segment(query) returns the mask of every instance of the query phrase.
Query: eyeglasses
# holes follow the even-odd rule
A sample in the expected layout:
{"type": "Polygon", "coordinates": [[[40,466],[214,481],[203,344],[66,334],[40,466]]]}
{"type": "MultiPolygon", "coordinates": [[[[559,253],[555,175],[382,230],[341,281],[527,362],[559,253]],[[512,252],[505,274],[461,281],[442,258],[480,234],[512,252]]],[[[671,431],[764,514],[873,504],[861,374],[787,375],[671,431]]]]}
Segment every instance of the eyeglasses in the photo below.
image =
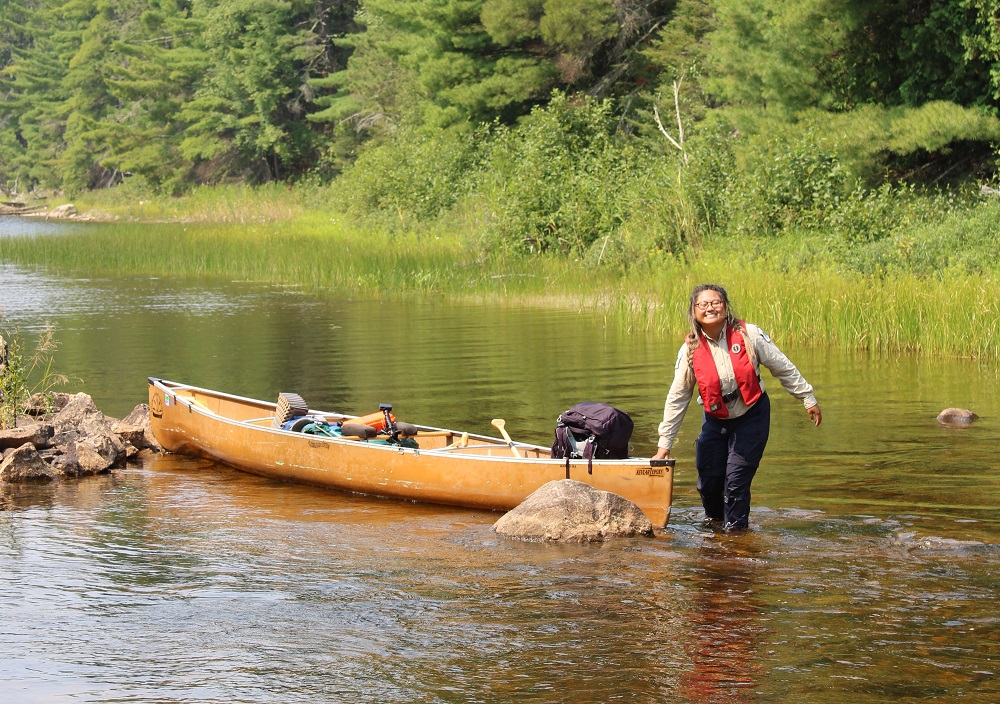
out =
{"type": "Polygon", "coordinates": [[[705,311],[711,308],[720,309],[725,307],[725,304],[723,300],[714,300],[712,301],[704,301],[695,303],[694,307],[700,311],[705,311]]]}

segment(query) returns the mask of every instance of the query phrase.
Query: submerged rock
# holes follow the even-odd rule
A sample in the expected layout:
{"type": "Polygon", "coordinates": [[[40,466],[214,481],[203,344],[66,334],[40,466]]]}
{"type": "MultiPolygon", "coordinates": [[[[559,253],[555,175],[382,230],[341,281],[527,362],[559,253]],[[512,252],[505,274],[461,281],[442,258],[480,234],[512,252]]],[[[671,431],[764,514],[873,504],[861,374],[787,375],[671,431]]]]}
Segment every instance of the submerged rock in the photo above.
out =
{"type": "Polygon", "coordinates": [[[492,527],[497,534],[512,539],[537,542],[549,541],[570,542],[599,542],[609,538],[632,537],[639,535],[652,536],[654,532],[652,524],[639,507],[632,502],[613,493],[595,489],[582,482],[571,480],[557,480],[545,484],[525,499],[521,504],[498,520],[492,527]]]}
{"type": "Polygon", "coordinates": [[[938,415],[937,421],[940,425],[948,427],[967,427],[980,417],[970,410],[959,408],[947,408],[938,415]]]}

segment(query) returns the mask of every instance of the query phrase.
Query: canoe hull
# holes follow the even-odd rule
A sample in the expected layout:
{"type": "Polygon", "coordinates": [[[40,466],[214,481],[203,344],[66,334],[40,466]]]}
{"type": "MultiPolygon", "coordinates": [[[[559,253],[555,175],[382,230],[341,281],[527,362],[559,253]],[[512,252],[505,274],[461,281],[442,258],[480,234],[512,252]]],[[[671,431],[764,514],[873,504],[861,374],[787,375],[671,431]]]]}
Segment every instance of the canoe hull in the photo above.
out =
{"type": "MultiPolygon", "coordinates": [[[[458,432],[418,425],[420,449],[304,434],[274,428],[275,405],[151,378],[149,386],[151,425],[155,437],[167,451],[201,456],[256,475],[345,491],[433,503],[494,510],[510,510],[548,481],[570,478],[622,496],[637,504],[657,528],[667,524],[672,494],[673,462],[658,467],[643,459],[595,461],[589,470],[586,460],[548,460],[548,448],[518,444],[519,459],[502,439],[471,435],[468,447],[460,447],[458,432]]],[[[312,411],[332,421],[352,416],[312,411]]]]}

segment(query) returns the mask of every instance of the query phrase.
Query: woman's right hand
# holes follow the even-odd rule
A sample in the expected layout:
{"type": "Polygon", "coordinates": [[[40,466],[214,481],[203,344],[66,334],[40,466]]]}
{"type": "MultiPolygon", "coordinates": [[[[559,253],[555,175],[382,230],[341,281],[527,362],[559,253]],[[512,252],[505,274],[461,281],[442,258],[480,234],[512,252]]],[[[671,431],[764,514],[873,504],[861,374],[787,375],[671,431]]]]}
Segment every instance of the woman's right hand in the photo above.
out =
{"type": "Polygon", "coordinates": [[[669,449],[659,448],[656,453],[652,458],[654,460],[669,459],[669,449]]]}

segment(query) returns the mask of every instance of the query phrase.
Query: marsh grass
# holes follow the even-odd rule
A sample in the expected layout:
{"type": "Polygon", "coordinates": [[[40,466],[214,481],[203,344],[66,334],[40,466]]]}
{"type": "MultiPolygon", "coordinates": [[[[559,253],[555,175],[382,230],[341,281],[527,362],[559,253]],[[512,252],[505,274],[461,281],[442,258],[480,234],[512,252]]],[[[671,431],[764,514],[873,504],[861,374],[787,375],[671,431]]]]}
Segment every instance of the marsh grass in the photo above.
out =
{"type": "Polygon", "coordinates": [[[932,277],[905,274],[876,278],[840,271],[826,265],[793,272],[770,263],[748,262],[729,248],[706,250],[696,261],[669,260],[647,275],[630,277],[619,293],[609,297],[608,304],[629,327],[677,336],[686,333],[686,306],[691,289],[699,283],[715,282],[727,287],[739,315],[788,340],[815,346],[888,352],[901,351],[965,357],[997,358],[1000,345],[1000,303],[994,293],[997,283],[994,277],[954,270],[932,277]]]}
{"type": "Polygon", "coordinates": [[[651,256],[626,268],[597,265],[592,261],[555,255],[528,256],[482,249],[455,223],[422,225],[420,230],[360,227],[341,217],[314,212],[288,221],[242,225],[192,222],[161,224],[113,223],[76,228],[60,236],[0,238],[0,259],[57,272],[157,276],[210,276],[375,298],[429,294],[585,309],[602,307],[613,321],[632,330],[672,336],[685,333],[685,311],[690,289],[700,282],[718,282],[728,287],[739,314],[788,341],[845,349],[900,351],[996,359],[1000,345],[1000,306],[995,295],[996,275],[957,268],[938,271],[934,276],[900,273],[873,276],[837,268],[835,259],[810,247],[807,241],[742,240],[714,237],[697,251],[651,256]]]}
{"type": "Polygon", "coordinates": [[[374,297],[423,293],[445,293],[480,296],[535,297],[587,286],[587,282],[600,280],[607,286],[610,274],[600,268],[582,277],[562,259],[554,256],[529,259],[498,253],[488,255],[447,230],[429,228],[421,233],[358,229],[334,218],[313,216],[289,222],[241,225],[193,223],[94,223],[59,236],[0,239],[0,259],[38,267],[57,273],[79,272],[155,276],[215,276],[233,280],[300,286],[313,290],[333,290],[348,294],[374,297]]]}
{"type": "Polygon", "coordinates": [[[179,197],[163,198],[137,176],[114,189],[88,191],[74,202],[80,210],[98,212],[120,220],[148,222],[193,222],[235,224],[285,222],[306,216],[307,212],[322,209],[322,198],[317,195],[319,189],[300,186],[294,188],[276,183],[254,186],[239,184],[197,187],[179,197]]]}

